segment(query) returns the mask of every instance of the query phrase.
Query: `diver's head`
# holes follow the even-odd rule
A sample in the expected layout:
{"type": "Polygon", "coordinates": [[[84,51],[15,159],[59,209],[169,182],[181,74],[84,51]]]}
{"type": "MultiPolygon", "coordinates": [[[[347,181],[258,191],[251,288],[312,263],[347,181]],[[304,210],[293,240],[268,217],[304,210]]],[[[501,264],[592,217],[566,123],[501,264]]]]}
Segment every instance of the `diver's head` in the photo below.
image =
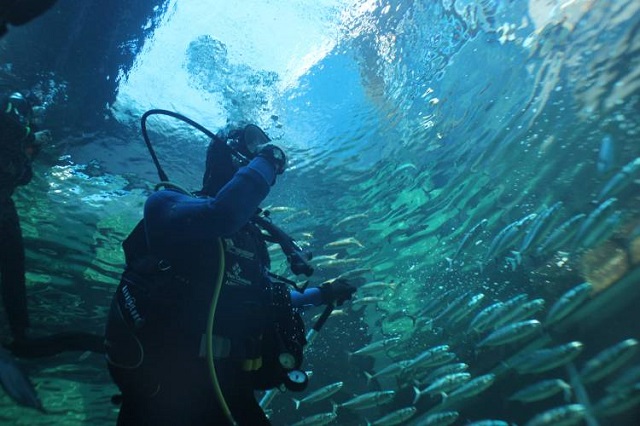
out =
{"type": "Polygon", "coordinates": [[[203,186],[200,193],[209,196],[215,196],[224,185],[229,182],[239,168],[249,163],[257,154],[260,148],[271,140],[259,126],[249,124],[242,127],[227,129],[219,134],[210,143],[207,150],[205,173],[203,177],[203,186]]]}
{"type": "Polygon", "coordinates": [[[15,114],[26,120],[30,120],[33,112],[31,104],[23,94],[19,92],[13,92],[8,98],[6,109],[7,112],[15,114]]]}

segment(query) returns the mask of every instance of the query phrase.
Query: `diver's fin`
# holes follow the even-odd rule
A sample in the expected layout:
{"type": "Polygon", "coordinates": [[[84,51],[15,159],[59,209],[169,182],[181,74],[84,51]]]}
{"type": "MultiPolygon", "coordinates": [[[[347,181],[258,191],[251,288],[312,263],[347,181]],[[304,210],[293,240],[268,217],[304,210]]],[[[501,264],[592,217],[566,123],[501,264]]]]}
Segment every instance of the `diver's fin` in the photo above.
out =
{"type": "Polygon", "coordinates": [[[34,387],[26,374],[22,370],[10,354],[5,350],[0,348],[0,383],[10,397],[15,400],[18,404],[36,409],[43,412],[45,411],[34,387]]]}

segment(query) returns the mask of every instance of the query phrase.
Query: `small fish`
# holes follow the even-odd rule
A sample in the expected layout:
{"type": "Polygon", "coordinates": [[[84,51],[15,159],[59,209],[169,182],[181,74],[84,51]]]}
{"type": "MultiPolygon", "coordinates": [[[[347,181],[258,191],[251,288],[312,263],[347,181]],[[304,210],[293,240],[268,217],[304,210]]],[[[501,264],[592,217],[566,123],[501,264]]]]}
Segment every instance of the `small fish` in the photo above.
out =
{"type": "Polygon", "coordinates": [[[391,401],[395,396],[396,392],[392,390],[390,391],[379,391],[369,392],[355,397],[343,403],[337,405],[337,407],[344,408],[348,408],[356,410],[360,410],[383,405],[391,401]]]}
{"type": "Polygon", "coordinates": [[[576,341],[546,349],[541,349],[530,353],[524,354],[522,358],[518,357],[514,364],[515,369],[521,374],[530,373],[538,373],[548,371],[568,363],[578,356],[582,351],[584,346],[581,342],[576,341]]]}
{"type": "Polygon", "coordinates": [[[321,426],[326,425],[330,423],[337,418],[337,414],[334,412],[326,412],[328,413],[323,413],[311,416],[306,418],[291,425],[292,426],[321,426]]]}
{"type": "Polygon", "coordinates": [[[477,348],[481,348],[487,346],[497,346],[515,342],[525,339],[541,329],[542,324],[536,320],[528,320],[526,321],[510,324],[498,329],[477,344],[477,348]]]}
{"type": "Polygon", "coordinates": [[[469,369],[469,365],[465,363],[455,363],[442,366],[438,368],[432,372],[423,380],[417,385],[421,386],[425,383],[430,383],[440,378],[449,374],[462,373],[469,369]]]}
{"type": "Polygon", "coordinates": [[[565,400],[569,402],[571,395],[571,386],[561,379],[549,379],[534,384],[520,390],[513,394],[509,399],[524,402],[532,402],[545,399],[555,395],[560,392],[564,392],[565,400]]]}
{"type": "Polygon", "coordinates": [[[331,268],[342,267],[350,265],[361,262],[361,259],[355,258],[345,258],[343,259],[332,259],[322,262],[315,264],[319,268],[331,268]]]}
{"type": "Polygon", "coordinates": [[[365,371],[364,373],[367,379],[367,384],[369,384],[371,380],[380,377],[392,375],[397,375],[405,371],[411,367],[411,361],[406,360],[402,361],[399,361],[388,365],[384,368],[378,372],[373,375],[365,371]]]}
{"type": "Polygon", "coordinates": [[[525,426],[569,426],[581,424],[586,414],[586,408],[580,404],[571,404],[569,405],[563,406],[551,409],[541,413],[532,418],[525,426]]]}
{"type": "Polygon", "coordinates": [[[436,413],[428,415],[422,419],[418,419],[417,425],[422,426],[448,426],[452,424],[456,421],[460,414],[456,411],[443,411],[445,412],[436,413]]]}
{"type": "Polygon", "coordinates": [[[623,371],[612,383],[608,384],[606,388],[607,392],[611,393],[620,392],[624,391],[631,387],[637,383],[640,383],[640,364],[630,368],[623,371]]]}
{"type": "Polygon", "coordinates": [[[574,239],[573,246],[577,248],[588,249],[604,239],[612,233],[621,219],[622,215],[621,211],[611,211],[617,200],[616,198],[609,198],[597,207],[583,222],[574,239]]]}
{"type": "Polygon", "coordinates": [[[468,398],[476,395],[482,392],[490,387],[494,383],[495,379],[495,374],[489,373],[471,380],[464,384],[449,395],[448,400],[456,400],[468,398]]]}
{"type": "Polygon", "coordinates": [[[450,259],[451,263],[455,260],[461,252],[463,250],[470,244],[481,231],[485,228],[488,221],[487,219],[483,219],[467,232],[463,237],[457,248],[455,253],[450,259]]]}
{"type": "Polygon", "coordinates": [[[296,209],[292,207],[284,206],[276,206],[272,207],[269,207],[264,210],[266,210],[272,213],[281,213],[294,212],[296,209]]]}
{"type": "Polygon", "coordinates": [[[365,213],[358,213],[360,214],[356,214],[348,216],[342,219],[333,225],[334,229],[340,227],[349,223],[360,219],[365,219],[369,216],[365,213]]]}
{"type": "Polygon", "coordinates": [[[569,244],[569,243],[574,237],[579,228],[579,225],[583,222],[587,215],[583,213],[581,213],[572,217],[563,223],[547,236],[536,249],[536,255],[541,256],[545,254],[553,252],[562,248],[569,244]]]}
{"type": "Polygon", "coordinates": [[[395,411],[378,419],[372,423],[367,422],[369,426],[391,426],[401,424],[415,415],[417,411],[416,407],[407,407],[395,411]]]}
{"type": "Polygon", "coordinates": [[[528,295],[523,293],[504,302],[504,310],[500,311],[499,315],[494,315],[491,320],[491,327],[494,329],[498,328],[510,321],[514,315],[519,306],[520,306],[527,301],[528,295]]]}
{"type": "Polygon", "coordinates": [[[501,312],[502,312],[507,308],[503,302],[497,302],[487,307],[478,313],[471,322],[469,329],[474,331],[478,333],[482,333],[492,326],[491,320],[501,312]]]}
{"type": "Polygon", "coordinates": [[[499,256],[509,248],[515,241],[524,225],[537,217],[536,213],[532,213],[508,225],[500,231],[498,235],[494,238],[484,259],[485,263],[499,256]]]}
{"type": "Polygon", "coordinates": [[[384,298],[379,296],[366,296],[364,297],[359,297],[351,301],[351,305],[354,306],[366,304],[373,304],[378,303],[384,301],[384,298]]]}
{"type": "Polygon", "coordinates": [[[589,282],[585,282],[574,287],[561,296],[557,302],[552,306],[547,315],[546,320],[546,325],[554,323],[566,317],[572,312],[589,297],[593,287],[589,282]]]}
{"type": "Polygon", "coordinates": [[[44,413],[44,409],[35,389],[28,377],[22,370],[10,354],[0,347],[0,383],[10,397],[20,405],[37,409],[44,413]]]}
{"type": "Polygon", "coordinates": [[[518,251],[520,255],[527,252],[529,248],[538,244],[542,237],[547,234],[548,230],[554,224],[554,216],[557,210],[561,208],[563,204],[560,200],[548,208],[544,209],[544,211],[535,218],[531,226],[526,233],[518,251]]]}
{"type": "Polygon", "coordinates": [[[600,417],[600,416],[609,417],[624,412],[640,403],[640,384],[637,384],[622,392],[618,392],[605,396],[592,407],[594,414],[600,417]]]}
{"type": "Polygon", "coordinates": [[[411,361],[414,368],[419,366],[423,367],[430,366],[432,361],[439,356],[443,354],[448,352],[450,348],[448,345],[441,345],[426,350],[414,357],[411,361]]]}
{"type": "MultiPolygon", "coordinates": [[[[333,317],[337,317],[346,316],[347,314],[348,313],[341,309],[334,309],[329,316],[329,318],[333,317]]],[[[322,312],[318,314],[313,316],[312,318],[312,322],[314,322],[318,320],[322,315],[322,312]]]]}
{"type": "Polygon", "coordinates": [[[353,352],[348,352],[349,357],[356,355],[371,355],[387,350],[396,345],[400,341],[400,337],[393,337],[385,339],[376,341],[369,344],[353,352]]]}
{"type": "Polygon", "coordinates": [[[415,397],[412,404],[416,404],[422,395],[427,394],[442,394],[445,396],[449,392],[459,387],[471,379],[471,374],[464,372],[462,373],[456,373],[445,376],[435,381],[425,389],[421,390],[414,386],[415,397]]]}
{"type": "Polygon", "coordinates": [[[321,388],[311,393],[300,400],[292,398],[296,406],[296,409],[299,409],[300,405],[303,403],[307,404],[316,402],[327,398],[339,391],[343,386],[344,382],[340,381],[328,385],[321,388]]]}
{"type": "Polygon", "coordinates": [[[450,320],[450,324],[454,324],[458,323],[474,312],[480,305],[485,297],[484,293],[479,293],[471,297],[471,298],[456,314],[451,316],[450,320]]]}
{"type": "Polygon", "coordinates": [[[326,261],[331,260],[336,260],[338,255],[338,253],[336,253],[329,255],[325,255],[315,256],[313,257],[313,261],[317,263],[326,261]]]}
{"type": "Polygon", "coordinates": [[[393,290],[397,287],[397,283],[380,281],[376,281],[374,282],[370,282],[358,287],[358,291],[368,291],[385,290],[389,290],[389,289],[393,290]]]}
{"type": "Polygon", "coordinates": [[[346,238],[329,243],[325,244],[323,248],[327,249],[328,248],[336,248],[352,246],[354,245],[361,248],[364,248],[364,245],[355,238],[353,237],[349,237],[347,238],[346,238]]]}
{"type": "Polygon", "coordinates": [[[544,309],[545,303],[545,299],[539,298],[527,302],[520,306],[515,309],[510,315],[510,321],[517,322],[522,321],[529,318],[544,309]]]}
{"type": "Polygon", "coordinates": [[[606,198],[614,196],[623,190],[633,182],[636,173],[640,168],[640,157],[633,160],[622,168],[622,170],[612,177],[605,185],[596,198],[597,202],[606,198]]]}
{"type": "Polygon", "coordinates": [[[600,175],[604,174],[611,170],[614,164],[615,158],[615,149],[614,145],[613,140],[610,135],[607,134],[602,138],[600,146],[597,164],[597,170],[600,175]]]}
{"type": "Polygon", "coordinates": [[[346,279],[358,277],[362,275],[370,273],[372,271],[371,268],[357,268],[345,272],[339,275],[336,279],[339,279],[346,278],[346,279]]]}
{"type": "Polygon", "coordinates": [[[638,340],[631,338],[623,341],[609,348],[604,350],[588,361],[580,371],[579,374],[584,383],[592,383],[598,381],[624,365],[637,353],[638,347],[638,340]]]}
{"type": "Polygon", "coordinates": [[[497,420],[487,419],[485,420],[475,421],[467,424],[466,426],[509,426],[509,423],[501,420],[497,420]]]}

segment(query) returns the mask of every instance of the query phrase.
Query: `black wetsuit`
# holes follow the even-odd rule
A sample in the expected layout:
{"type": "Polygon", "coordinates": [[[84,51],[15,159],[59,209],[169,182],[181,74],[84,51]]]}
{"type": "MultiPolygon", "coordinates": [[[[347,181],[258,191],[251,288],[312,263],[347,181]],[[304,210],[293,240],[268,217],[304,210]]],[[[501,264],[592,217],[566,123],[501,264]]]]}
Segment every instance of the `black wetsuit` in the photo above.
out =
{"type": "Polygon", "coordinates": [[[14,340],[23,338],[26,330],[29,325],[27,306],[25,278],[25,257],[23,241],[18,215],[13,201],[11,197],[16,187],[29,183],[32,177],[32,168],[31,161],[25,152],[26,145],[34,143],[34,135],[26,124],[20,121],[18,117],[11,113],[6,113],[4,109],[0,112],[0,273],[2,300],[14,340]]]}
{"type": "MultiPolygon", "coordinates": [[[[122,404],[117,425],[224,425],[228,423],[214,390],[202,344],[219,266],[220,252],[216,242],[221,238],[225,255],[224,278],[214,325],[216,358],[215,365],[223,395],[238,425],[265,425],[270,424],[254,397],[254,390],[273,388],[280,378],[276,363],[276,344],[298,340],[299,358],[301,362],[304,330],[292,316],[292,302],[287,288],[279,287],[268,279],[268,254],[260,232],[249,220],[274,179],[273,168],[263,158],[258,158],[244,168],[213,198],[194,198],[172,191],[160,191],[152,195],[145,205],[144,219],[124,244],[127,266],[113,301],[106,329],[107,360],[112,377],[122,392],[122,404]],[[282,339],[274,337],[274,323],[286,335],[282,339]],[[246,367],[247,362],[260,359],[263,367],[246,367]]],[[[320,303],[318,289],[310,289],[295,301],[301,305],[320,303]]]]}

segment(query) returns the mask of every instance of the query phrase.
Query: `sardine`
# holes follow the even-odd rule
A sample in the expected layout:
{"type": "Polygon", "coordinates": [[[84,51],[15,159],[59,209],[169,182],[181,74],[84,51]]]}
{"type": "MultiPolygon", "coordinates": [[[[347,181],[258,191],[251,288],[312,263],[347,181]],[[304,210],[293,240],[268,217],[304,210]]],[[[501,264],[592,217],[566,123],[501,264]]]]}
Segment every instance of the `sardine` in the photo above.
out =
{"type": "Polygon", "coordinates": [[[595,382],[607,376],[621,367],[625,364],[637,353],[638,347],[638,340],[631,338],[623,341],[609,348],[604,350],[588,361],[586,363],[579,373],[581,378],[584,383],[590,383],[595,382]]]}
{"type": "Polygon", "coordinates": [[[476,421],[469,423],[467,423],[466,426],[509,426],[509,423],[501,420],[497,420],[487,419],[485,420],[476,421]]]}
{"type": "Polygon", "coordinates": [[[592,409],[595,415],[601,417],[609,417],[624,412],[640,403],[640,384],[636,384],[622,392],[618,392],[611,394],[609,394],[593,405],[592,409]]]}
{"type": "Polygon", "coordinates": [[[560,392],[564,392],[565,400],[569,402],[571,395],[571,386],[561,379],[549,379],[533,384],[518,391],[512,395],[509,399],[524,402],[532,402],[545,399],[555,395],[560,392]]]}
{"type": "Polygon", "coordinates": [[[549,311],[545,321],[546,325],[554,323],[564,318],[570,314],[590,296],[593,287],[589,282],[585,282],[576,286],[565,293],[554,304],[549,311]]]}
{"type": "Polygon", "coordinates": [[[622,213],[618,211],[612,211],[614,205],[618,200],[615,198],[610,198],[605,201],[594,210],[585,220],[576,234],[573,246],[576,248],[588,249],[604,239],[614,231],[621,219],[622,213]]]}
{"type": "Polygon", "coordinates": [[[449,392],[459,387],[471,379],[471,374],[463,372],[464,373],[455,373],[439,378],[426,388],[422,390],[414,386],[415,397],[412,404],[416,404],[422,395],[427,394],[443,394],[444,397],[449,392]]]}
{"type": "Polygon", "coordinates": [[[342,388],[344,383],[341,381],[339,381],[323,387],[311,393],[300,400],[292,398],[294,402],[297,410],[302,403],[308,404],[323,400],[338,392],[342,388]]]}
{"type": "Polygon", "coordinates": [[[575,341],[569,343],[546,349],[542,349],[526,354],[514,361],[514,367],[520,374],[531,373],[538,373],[548,371],[563,365],[573,360],[582,352],[584,346],[581,342],[575,341]]]}
{"type": "Polygon", "coordinates": [[[330,423],[337,418],[337,414],[334,412],[326,412],[328,413],[323,413],[311,416],[306,418],[291,425],[292,426],[321,426],[326,425],[330,423]]]}
{"type": "Polygon", "coordinates": [[[428,415],[423,418],[417,420],[416,426],[448,426],[452,424],[456,421],[460,414],[456,411],[445,411],[428,415]]]}
{"type": "Polygon", "coordinates": [[[354,237],[349,237],[343,239],[331,242],[324,245],[323,248],[327,249],[328,248],[336,248],[352,246],[356,246],[360,248],[364,248],[364,245],[354,237]]]}
{"type": "Polygon", "coordinates": [[[502,312],[507,308],[503,302],[497,302],[489,306],[484,309],[477,314],[472,321],[469,327],[470,331],[472,330],[478,333],[482,333],[488,329],[492,326],[491,322],[494,317],[498,315],[502,312]]]}
{"type": "Polygon", "coordinates": [[[355,397],[343,403],[337,405],[337,407],[343,408],[347,408],[355,410],[360,410],[383,405],[391,401],[395,397],[396,392],[392,390],[390,391],[379,391],[369,392],[355,397]]]}
{"type": "Polygon", "coordinates": [[[527,302],[520,306],[514,309],[513,313],[510,316],[510,321],[517,322],[522,321],[529,318],[544,309],[545,303],[545,299],[539,298],[527,302]]]}
{"type": "Polygon", "coordinates": [[[357,350],[352,352],[348,352],[349,358],[354,355],[371,355],[387,350],[396,345],[400,341],[400,337],[392,337],[385,339],[376,341],[369,344],[357,350]]]}
{"type": "Polygon", "coordinates": [[[478,223],[470,230],[464,235],[455,252],[453,256],[450,259],[452,263],[455,260],[462,250],[466,249],[466,248],[485,227],[488,222],[488,219],[483,219],[478,223]]]}
{"type": "Polygon", "coordinates": [[[482,392],[490,387],[494,383],[495,379],[495,375],[492,373],[488,373],[471,380],[464,384],[448,396],[447,400],[458,400],[468,398],[476,395],[482,392]]]}
{"type": "Polygon", "coordinates": [[[521,322],[515,323],[504,326],[498,329],[477,344],[478,348],[489,346],[497,346],[515,342],[525,339],[541,329],[542,324],[536,320],[528,320],[521,322]]]}
{"type": "Polygon", "coordinates": [[[530,247],[537,245],[544,235],[545,236],[554,222],[554,213],[562,207],[563,203],[560,200],[545,210],[535,218],[531,226],[527,231],[525,235],[518,251],[520,255],[526,253],[530,247]]]}
{"type": "Polygon", "coordinates": [[[583,213],[581,213],[572,217],[563,223],[547,236],[536,249],[536,255],[541,256],[560,249],[566,246],[574,237],[579,228],[579,225],[583,222],[587,215],[583,213]]]}
{"type": "Polygon", "coordinates": [[[586,408],[580,404],[572,404],[563,406],[548,410],[537,415],[524,425],[526,426],[570,426],[578,424],[582,422],[586,414],[586,408]]]}
{"type": "Polygon", "coordinates": [[[378,419],[372,423],[370,423],[370,426],[391,426],[400,424],[406,421],[415,415],[418,410],[414,407],[407,407],[395,411],[378,419]]]}
{"type": "Polygon", "coordinates": [[[468,364],[464,363],[456,363],[444,365],[438,368],[432,372],[423,380],[417,384],[421,386],[425,383],[430,383],[440,378],[449,374],[460,373],[465,372],[469,368],[468,364]]]}
{"type": "Polygon", "coordinates": [[[640,156],[627,164],[615,175],[608,181],[598,195],[596,199],[598,201],[602,200],[608,197],[612,197],[620,192],[633,182],[636,173],[640,168],[640,156]]]}

